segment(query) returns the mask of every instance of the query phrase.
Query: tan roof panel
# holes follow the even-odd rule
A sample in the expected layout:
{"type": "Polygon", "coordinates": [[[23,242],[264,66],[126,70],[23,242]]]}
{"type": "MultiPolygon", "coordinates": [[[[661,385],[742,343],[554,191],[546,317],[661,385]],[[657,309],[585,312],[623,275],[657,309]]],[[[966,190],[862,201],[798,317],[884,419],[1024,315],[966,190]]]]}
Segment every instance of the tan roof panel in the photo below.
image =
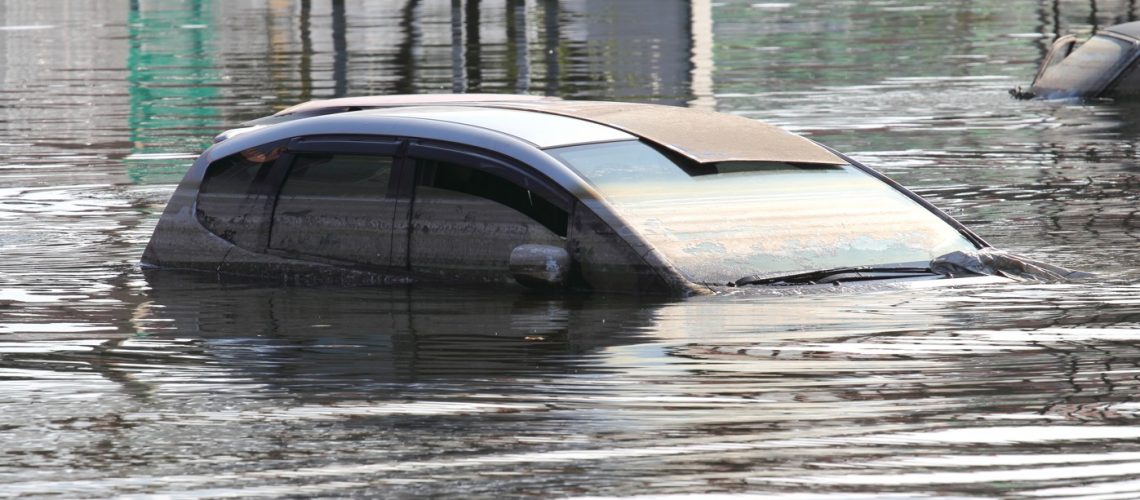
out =
{"type": "Polygon", "coordinates": [[[814,142],[766,123],[728,114],[669,106],[632,103],[581,101],[546,101],[530,103],[486,103],[487,106],[525,109],[569,116],[607,125],[627,132],[667,148],[698,162],[745,161],[774,161],[799,163],[844,164],[848,163],[814,142]]]}
{"type": "Polygon", "coordinates": [[[728,114],[670,106],[635,103],[592,101],[568,101],[550,97],[504,94],[418,94],[356,97],[311,101],[277,112],[272,118],[319,113],[323,111],[434,105],[491,107],[533,111],[581,119],[618,129],[671,150],[700,163],[728,161],[774,161],[800,163],[843,164],[848,163],[812,141],[762,122],[728,114]]]}

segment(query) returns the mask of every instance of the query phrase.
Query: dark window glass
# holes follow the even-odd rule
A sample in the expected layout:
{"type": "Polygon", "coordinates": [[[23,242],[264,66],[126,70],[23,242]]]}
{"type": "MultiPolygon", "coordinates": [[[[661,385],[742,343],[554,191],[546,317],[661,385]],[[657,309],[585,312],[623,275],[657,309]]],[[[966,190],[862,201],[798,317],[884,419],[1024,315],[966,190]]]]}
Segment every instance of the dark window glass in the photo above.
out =
{"type": "Polygon", "coordinates": [[[525,244],[564,246],[567,224],[567,213],[536,193],[483,170],[443,162],[420,160],[416,163],[417,182],[410,221],[409,260],[412,269],[418,273],[437,274],[446,278],[458,277],[491,281],[510,281],[509,259],[514,247],[525,244]]]}
{"type": "Polygon", "coordinates": [[[269,193],[263,183],[276,159],[282,151],[279,145],[271,144],[258,148],[252,148],[217,161],[209,166],[199,189],[196,212],[199,221],[212,232],[240,246],[254,248],[261,246],[268,228],[269,193]]]}
{"type": "Polygon", "coordinates": [[[296,157],[278,196],[274,215],[270,247],[287,252],[376,265],[389,265],[395,210],[393,200],[387,195],[392,165],[391,157],[362,155],[303,154],[296,157]]]}
{"type": "Polygon", "coordinates": [[[1129,68],[1124,71],[1114,87],[1109,90],[1108,95],[1111,97],[1127,97],[1134,98],[1140,95],[1140,63],[1133,63],[1129,68]]]}
{"type": "Polygon", "coordinates": [[[484,171],[444,162],[424,160],[419,160],[417,164],[418,178],[418,185],[473,195],[507,206],[535,220],[559,236],[566,237],[568,213],[532,191],[500,177],[484,171]]]}

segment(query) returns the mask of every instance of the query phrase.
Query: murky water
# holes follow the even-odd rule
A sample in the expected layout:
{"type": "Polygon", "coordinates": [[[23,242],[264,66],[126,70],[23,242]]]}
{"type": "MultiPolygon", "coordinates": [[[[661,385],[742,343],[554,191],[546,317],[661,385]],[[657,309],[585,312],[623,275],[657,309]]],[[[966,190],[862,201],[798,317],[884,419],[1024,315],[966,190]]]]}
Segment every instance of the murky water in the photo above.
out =
{"type": "Polygon", "coordinates": [[[1135,18],[1134,2],[924,1],[693,2],[654,0],[165,1],[99,2],[25,0],[0,3],[0,471],[0,496],[108,497],[351,496],[472,498],[719,494],[774,498],[1137,498],[1140,490],[1140,234],[1139,107],[1011,100],[1005,90],[1028,82],[1056,30],[1079,33],[1135,18]],[[1018,285],[786,295],[752,291],[682,300],[617,297],[545,297],[438,288],[273,289],[170,273],[143,274],[135,265],[173,185],[216,131],[299,101],[341,95],[452,91],[521,92],[583,98],[615,98],[707,107],[769,120],[852,154],[919,191],[999,247],[1102,275],[1094,284],[1018,285]]]}

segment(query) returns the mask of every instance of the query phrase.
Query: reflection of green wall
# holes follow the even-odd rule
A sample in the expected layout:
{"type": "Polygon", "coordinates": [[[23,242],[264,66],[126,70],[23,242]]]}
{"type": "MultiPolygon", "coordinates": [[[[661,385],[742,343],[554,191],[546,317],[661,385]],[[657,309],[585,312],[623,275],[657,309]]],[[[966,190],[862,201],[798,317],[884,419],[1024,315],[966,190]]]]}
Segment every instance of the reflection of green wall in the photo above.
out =
{"type": "Polygon", "coordinates": [[[177,182],[192,160],[152,158],[148,155],[198,152],[209,145],[213,132],[220,126],[220,112],[213,105],[218,95],[217,85],[221,80],[221,73],[211,55],[214,48],[210,42],[214,27],[210,13],[211,0],[132,0],[128,21],[129,45],[128,57],[130,110],[129,117],[130,138],[134,145],[127,169],[132,182],[177,182]]]}

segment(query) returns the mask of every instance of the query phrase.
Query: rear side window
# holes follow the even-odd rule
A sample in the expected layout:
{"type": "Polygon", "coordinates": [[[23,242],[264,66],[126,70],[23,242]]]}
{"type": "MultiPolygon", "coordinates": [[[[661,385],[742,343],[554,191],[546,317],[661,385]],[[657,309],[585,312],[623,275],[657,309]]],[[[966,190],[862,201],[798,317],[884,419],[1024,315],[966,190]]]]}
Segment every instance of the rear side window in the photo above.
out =
{"type": "Polygon", "coordinates": [[[275,143],[256,148],[252,148],[219,160],[209,166],[199,189],[196,210],[197,219],[213,233],[239,246],[250,248],[255,248],[263,244],[268,228],[271,194],[264,183],[274,162],[283,150],[283,143],[275,143]]]}
{"type": "Polygon", "coordinates": [[[386,197],[392,165],[392,159],[387,157],[360,155],[307,154],[298,156],[281,190],[279,204],[287,205],[296,202],[300,199],[328,199],[332,201],[344,199],[373,199],[386,197]]]}
{"type": "Polygon", "coordinates": [[[391,240],[395,233],[405,229],[396,229],[394,197],[388,195],[393,163],[392,157],[370,155],[298,154],[295,159],[280,190],[274,212],[270,248],[290,253],[308,255],[365,264],[385,266],[390,264],[391,240]]]}

